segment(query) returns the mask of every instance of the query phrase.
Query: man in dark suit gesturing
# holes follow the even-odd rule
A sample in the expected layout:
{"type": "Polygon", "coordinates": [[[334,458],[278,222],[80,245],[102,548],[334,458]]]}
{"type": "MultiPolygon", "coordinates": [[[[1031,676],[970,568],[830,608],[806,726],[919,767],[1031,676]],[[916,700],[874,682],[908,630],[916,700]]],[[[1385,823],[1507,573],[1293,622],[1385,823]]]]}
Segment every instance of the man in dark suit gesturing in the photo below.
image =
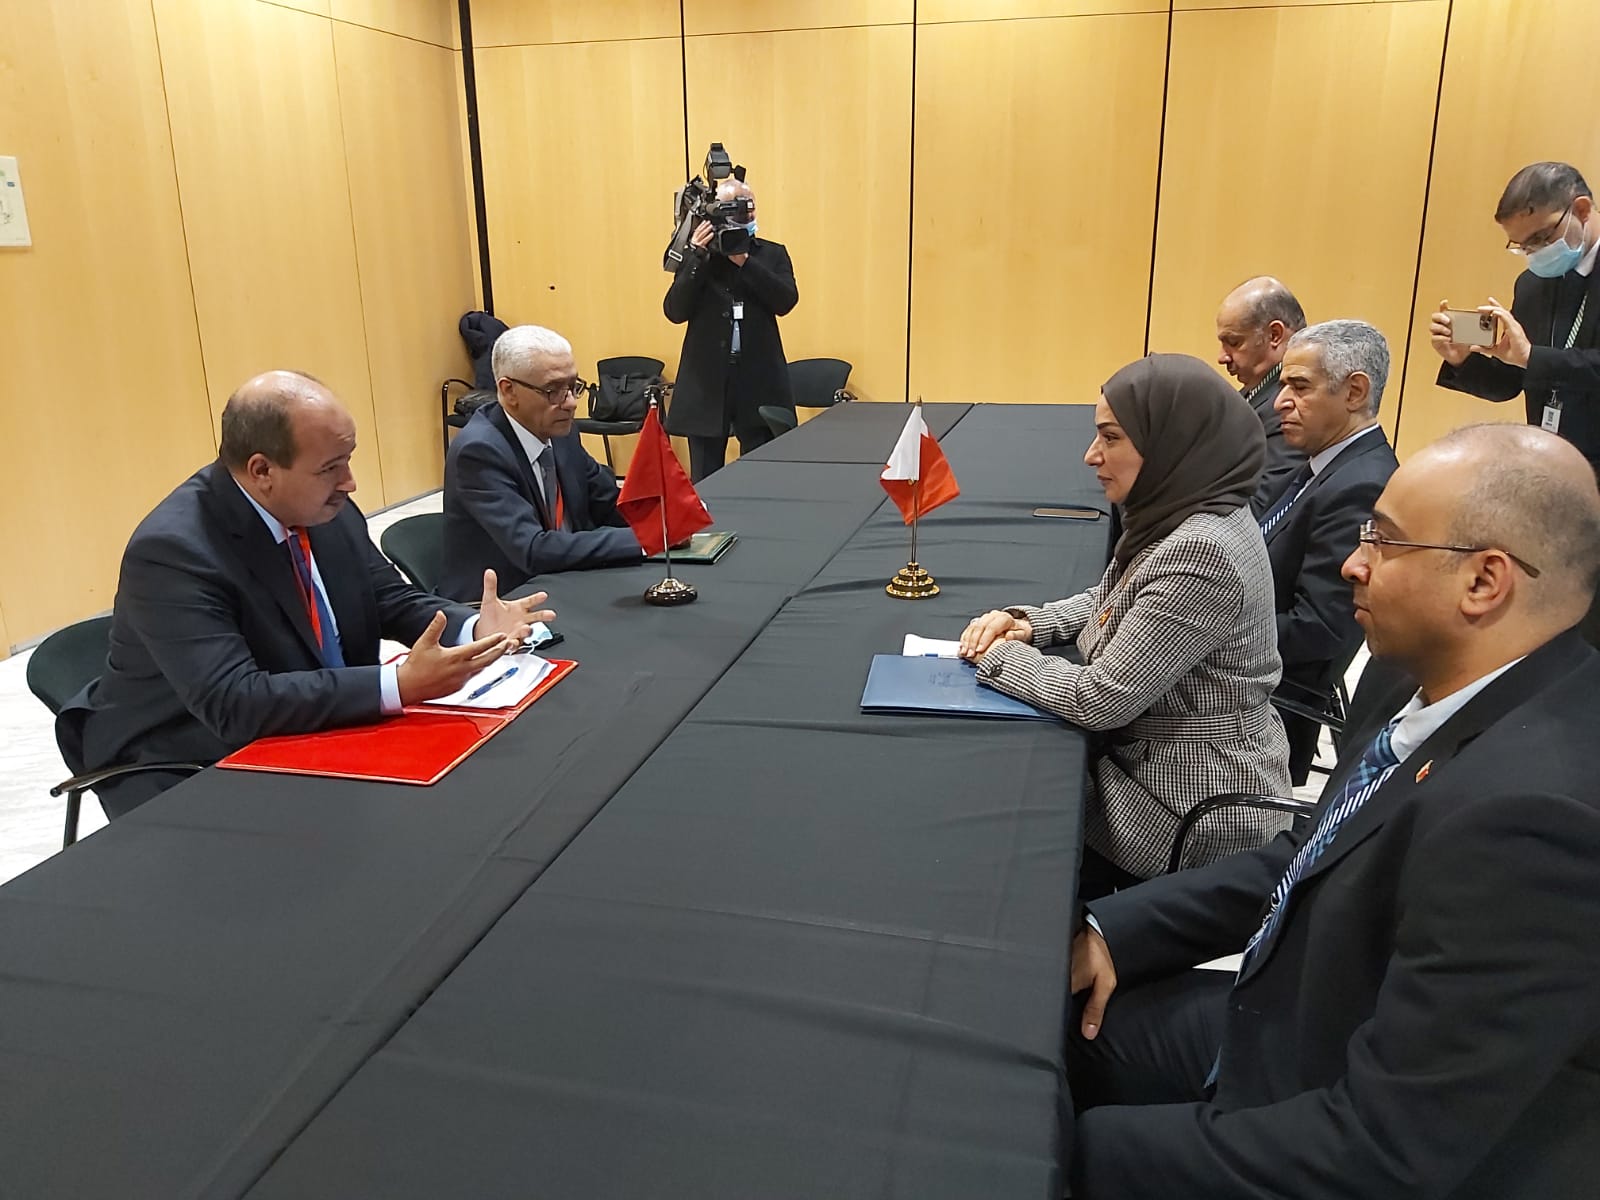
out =
{"type": "MultiPolygon", "coordinates": [[[[1279,654],[1283,662],[1283,693],[1305,704],[1319,706],[1363,640],[1340,569],[1380,493],[1399,464],[1376,418],[1391,363],[1386,341],[1377,329],[1361,321],[1337,320],[1310,326],[1291,337],[1281,367],[1282,388],[1275,402],[1285,443],[1308,458],[1269,494],[1260,521],[1273,571],[1279,654]]],[[[1291,776],[1297,785],[1307,778],[1320,727],[1308,718],[1286,715],[1291,776]]]]}
{"type": "MultiPolygon", "coordinates": [[[[136,529],[123,556],[105,673],[62,708],[56,733],[67,763],[77,772],[125,763],[212,762],[258,738],[372,721],[407,704],[446,695],[526,637],[532,621],[554,618],[538,606],[545,594],[501,602],[492,571],[482,573],[482,613],[441,601],[408,584],[371,543],[364,518],[348,497],[356,487],[349,463],[356,441],[352,417],[323,384],[303,374],[276,370],[249,380],[231,396],[222,416],[219,458],[173,491],[136,529]],[[398,665],[378,665],[380,636],[412,645],[411,653],[398,665]]],[[[95,789],[108,816],[119,817],[177,780],[154,772],[95,789]]]]}
{"type": "Polygon", "coordinates": [[[1372,652],[1412,678],[1359,692],[1344,755],[1307,827],[1259,849],[1096,900],[1072,948],[1072,986],[1086,997],[1069,1033],[1068,1077],[1079,1108],[1072,1194],[1078,1200],[1415,1197],[1550,1200],[1593,1196],[1600,1134],[1600,802],[1594,781],[1592,742],[1600,713],[1600,658],[1576,632],[1600,576],[1600,498],[1590,466],[1571,444],[1539,429],[1502,425],[1465,428],[1420,451],[1392,476],[1344,569],[1372,652]],[[1186,967],[1246,947],[1237,979],[1186,967]]]}
{"type": "Polygon", "coordinates": [[[446,460],[444,493],[445,551],[440,593],[462,601],[474,596],[483,567],[492,567],[509,588],[545,573],[640,562],[644,552],[616,508],[618,489],[615,477],[586,451],[573,427],[577,396],[582,389],[570,343],[559,334],[535,325],[511,327],[496,340],[492,354],[498,402],[480,408],[452,443],[446,460]]]}

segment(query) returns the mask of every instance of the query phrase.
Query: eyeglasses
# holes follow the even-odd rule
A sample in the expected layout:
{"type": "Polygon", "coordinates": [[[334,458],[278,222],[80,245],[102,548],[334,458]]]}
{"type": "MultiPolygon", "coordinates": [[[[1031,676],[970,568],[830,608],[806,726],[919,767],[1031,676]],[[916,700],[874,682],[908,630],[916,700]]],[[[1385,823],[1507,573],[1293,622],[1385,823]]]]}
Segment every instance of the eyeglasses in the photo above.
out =
{"type": "Polygon", "coordinates": [[[1535,253],[1556,241],[1559,234],[1563,233],[1566,221],[1571,212],[1572,204],[1571,202],[1552,225],[1520,243],[1508,240],[1505,249],[1515,254],[1526,256],[1535,253]]]}
{"type": "Polygon", "coordinates": [[[579,377],[561,381],[539,388],[518,378],[506,376],[508,381],[541,395],[551,404],[559,403],[569,396],[576,397],[583,393],[589,385],[579,377]]]}
{"type": "MultiPolygon", "coordinates": [[[[1499,548],[1488,546],[1469,546],[1412,542],[1387,537],[1376,528],[1375,520],[1368,520],[1361,525],[1358,536],[1359,543],[1380,547],[1387,546],[1434,549],[1462,553],[1476,553],[1499,548]]],[[[1501,552],[1505,554],[1531,578],[1538,578],[1541,573],[1538,569],[1523,559],[1502,549],[1501,552]]]]}

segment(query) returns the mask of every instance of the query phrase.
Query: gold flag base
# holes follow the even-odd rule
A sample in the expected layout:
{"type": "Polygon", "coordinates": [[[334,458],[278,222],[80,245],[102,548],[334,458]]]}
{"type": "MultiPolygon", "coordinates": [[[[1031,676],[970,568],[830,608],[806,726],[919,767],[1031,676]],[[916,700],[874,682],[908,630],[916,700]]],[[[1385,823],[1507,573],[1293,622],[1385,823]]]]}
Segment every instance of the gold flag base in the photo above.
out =
{"type": "Polygon", "coordinates": [[[643,595],[644,602],[658,606],[674,606],[686,604],[696,600],[698,596],[697,588],[670,576],[647,589],[643,595]]]}
{"type": "Polygon", "coordinates": [[[892,597],[907,599],[917,599],[928,598],[939,594],[940,588],[928,572],[913,560],[900,570],[885,587],[886,593],[892,597]]]}

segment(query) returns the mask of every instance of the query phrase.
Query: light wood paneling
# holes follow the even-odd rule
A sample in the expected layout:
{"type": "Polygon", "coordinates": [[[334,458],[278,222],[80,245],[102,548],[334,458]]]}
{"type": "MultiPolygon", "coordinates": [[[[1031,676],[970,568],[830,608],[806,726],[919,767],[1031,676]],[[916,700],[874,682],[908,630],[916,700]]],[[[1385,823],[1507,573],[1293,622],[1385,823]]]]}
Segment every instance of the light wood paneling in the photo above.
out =
{"type": "Polygon", "coordinates": [[[914,0],[683,0],[683,21],[687,35],[792,30],[909,23],[913,20],[914,0]]]}
{"type": "Polygon", "coordinates": [[[0,355],[12,393],[0,411],[0,600],[6,613],[0,645],[23,641],[111,607],[118,565],[129,532],[157,500],[214,454],[163,101],[160,64],[148,0],[98,0],[72,5],[11,5],[0,33],[0,153],[17,156],[27,199],[33,247],[0,250],[0,355]]]}
{"type": "Polygon", "coordinates": [[[448,48],[459,48],[459,35],[457,27],[457,6],[454,0],[332,0],[331,15],[336,21],[346,22],[448,48]]]}
{"type": "Polygon", "coordinates": [[[905,383],[907,254],[909,242],[911,58],[912,30],[904,25],[696,38],[687,40],[691,161],[700,163],[711,140],[722,140],[736,161],[748,165],[762,235],[785,244],[794,263],[800,301],[779,324],[788,358],[837,357],[853,362],[851,389],[865,399],[903,400],[905,383]]]}
{"type": "Polygon", "coordinates": [[[0,610],[0,662],[10,656],[12,643],[5,623],[4,613],[0,610]]]}
{"type": "Polygon", "coordinates": [[[675,367],[681,335],[661,314],[669,277],[659,266],[671,231],[671,193],[682,181],[684,157],[680,50],[676,39],[484,49],[476,53],[487,209],[497,315],[509,324],[536,323],[556,329],[572,341],[581,373],[592,380],[597,359],[622,354],[652,355],[675,367]],[[581,86],[596,79],[609,81],[606,87],[581,86]]]}
{"type": "Polygon", "coordinates": [[[373,411],[330,22],[287,9],[245,0],[155,0],[177,168],[206,371],[214,414],[219,414],[231,390],[261,370],[285,366],[310,372],[327,383],[353,413],[361,440],[355,463],[363,507],[375,508],[386,502],[373,411]]]}
{"type": "MultiPolygon", "coordinates": [[[[331,16],[331,0],[257,0],[257,2],[293,9],[302,12],[325,17],[331,16]]],[[[213,0],[213,2],[222,3],[230,2],[230,0],[213,0]]]]}
{"type": "Polygon", "coordinates": [[[1252,9],[1341,6],[1425,2],[1429,0],[1174,0],[1175,11],[1231,9],[1252,9]]]}
{"type": "Polygon", "coordinates": [[[911,329],[911,393],[932,401],[1093,402],[1109,374],[1142,353],[1153,225],[1167,20],[1164,14],[1029,20],[931,26],[918,32],[914,230],[911,329]]]}
{"type": "Polygon", "coordinates": [[[1029,18],[1142,13],[1168,13],[1168,4],[1163,0],[919,0],[916,16],[919,24],[1029,18]]]}
{"type": "Polygon", "coordinates": [[[1216,358],[1215,314],[1219,301],[1235,285],[1254,274],[1276,275],[1296,293],[1311,320],[1352,317],[1377,325],[1389,342],[1395,367],[1381,407],[1385,426],[1393,434],[1428,170],[1429,147],[1447,5],[1437,2],[1180,13],[1174,18],[1170,81],[1168,106],[1149,349],[1216,358]],[[1262,136],[1271,128],[1282,129],[1277,139],[1262,136]]]}
{"type": "MultiPolygon", "coordinates": [[[[472,7],[472,36],[475,47],[515,46],[651,38],[679,38],[680,12],[676,0],[555,0],[474,0],[472,7]]],[[[604,78],[587,76],[567,81],[574,90],[592,95],[609,87],[612,81],[604,78]]],[[[655,104],[667,102],[660,97],[655,104]]],[[[678,90],[681,100],[681,79],[678,90]]]]}
{"type": "Polygon", "coordinates": [[[1594,186],[1600,186],[1600,130],[1592,116],[1600,107],[1600,74],[1593,69],[1594,49],[1600,45],[1600,5],[1588,0],[1552,0],[1533,6],[1522,0],[1455,0],[1437,129],[1434,165],[1404,401],[1399,450],[1405,455],[1459,425],[1482,421],[1526,419],[1523,399],[1496,405],[1435,386],[1439,363],[1427,337],[1429,314],[1443,298],[1460,307],[1472,307],[1492,295],[1508,304],[1523,261],[1504,251],[1504,233],[1493,221],[1494,209],[1506,182],[1518,169],[1533,162],[1552,159],[1572,162],[1594,186]]]}
{"type": "Polygon", "coordinates": [[[461,175],[453,51],[337,22],[333,28],[367,349],[384,489],[390,504],[439,486],[442,475],[437,394],[441,379],[464,374],[471,368],[456,327],[461,314],[475,306],[466,181],[461,175]]]}

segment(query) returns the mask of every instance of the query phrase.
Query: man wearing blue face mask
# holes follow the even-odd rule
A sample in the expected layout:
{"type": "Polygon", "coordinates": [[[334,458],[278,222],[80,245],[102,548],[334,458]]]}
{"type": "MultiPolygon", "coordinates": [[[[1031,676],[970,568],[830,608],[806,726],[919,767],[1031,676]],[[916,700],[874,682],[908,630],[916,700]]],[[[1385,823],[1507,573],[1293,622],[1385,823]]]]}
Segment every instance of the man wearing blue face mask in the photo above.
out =
{"type": "Polygon", "coordinates": [[[1589,185],[1574,167],[1560,162],[1539,162],[1521,169],[1507,184],[1494,216],[1508,237],[1507,249],[1526,258],[1527,269],[1518,277],[1509,311],[1493,299],[1478,310],[1499,318],[1499,338],[1493,346],[1471,347],[1454,342],[1452,320],[1443,303],[1430,321],[1431,344],[1443,360],[1438,385],[1500,403],[1524,395],[1528,424],[1540,425],[1574,443],[1592,464],[1600,463],[1600,275],[1594,270],[1600,246],[1600,217],[1589,185]]]}
{"type": "Polygon", "coordinates": [[[773,435],[758,411],[763,405],[793,409],[792,390],[777,320],[797,304],[798,292],[790,256],[783,245],[757,236],[755,196],[745,181],[729,178],[718,185],[718,201],[748,200],[750,219],[739,237],[715,239],[711,223],[700,222],[664,299],[664,315],[675,324],[688,323],[667,422],[668,432],[688,439],[692,480],[698,482],[724,465],[728,436],[737,435],[742,455],[771,440],[773,435]]]}

